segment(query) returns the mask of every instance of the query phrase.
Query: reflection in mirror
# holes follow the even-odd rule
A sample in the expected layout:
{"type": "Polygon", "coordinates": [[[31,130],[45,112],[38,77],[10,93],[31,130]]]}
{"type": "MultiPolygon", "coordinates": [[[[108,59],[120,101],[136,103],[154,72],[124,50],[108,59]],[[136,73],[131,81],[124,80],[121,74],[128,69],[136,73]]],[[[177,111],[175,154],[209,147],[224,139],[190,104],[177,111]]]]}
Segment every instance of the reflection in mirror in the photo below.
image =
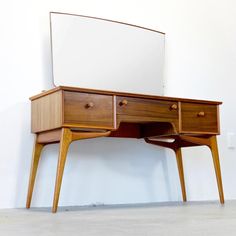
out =
{"type": "Polygon", "coordinates": [[[51,36],[54,84],[57,86],[71,86],[85,88],[126,92],[157,95],[163,95],[163,74],[164,52],[164,33],[132,25],[97,18],[61,13],[51,13],[51,36]]]}

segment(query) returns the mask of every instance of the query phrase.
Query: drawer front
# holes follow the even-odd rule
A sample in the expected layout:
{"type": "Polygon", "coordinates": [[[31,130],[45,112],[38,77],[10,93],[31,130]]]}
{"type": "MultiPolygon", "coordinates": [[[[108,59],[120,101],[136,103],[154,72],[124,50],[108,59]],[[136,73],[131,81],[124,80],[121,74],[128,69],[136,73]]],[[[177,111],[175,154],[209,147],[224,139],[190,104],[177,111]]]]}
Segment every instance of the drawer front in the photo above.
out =
{"type": "Polygon", "coordinates": [[[113,97],[109,95],[104,95],[85,93],[74,92],[64,91],[64,124],[75,124],[89,126],[94,127],[98,127],[113,128],[113,97]]]}
{"type": "Polygon", "coordinates": [[[182,102],[181,105],[181,127],[182,127],[181,131],[185,133],[192,132],[196,132],[207,133],[211,134],[212,133],[219,133],[218,114],[218,106],[216,105],[200,104],[188,103],[182,102]]]}
{"type": "Polygon", "coordinates": [[[120,115],[127,116],[146,117],[150,117],[155,118],[160,120],[165,119],[173,120],[178,119],[178,104],[177,102],[167,101],[163,101],[148,99],[144,99],[128,97],[117,97],[116,103],[117,109],[117,114],[120,115]]]}

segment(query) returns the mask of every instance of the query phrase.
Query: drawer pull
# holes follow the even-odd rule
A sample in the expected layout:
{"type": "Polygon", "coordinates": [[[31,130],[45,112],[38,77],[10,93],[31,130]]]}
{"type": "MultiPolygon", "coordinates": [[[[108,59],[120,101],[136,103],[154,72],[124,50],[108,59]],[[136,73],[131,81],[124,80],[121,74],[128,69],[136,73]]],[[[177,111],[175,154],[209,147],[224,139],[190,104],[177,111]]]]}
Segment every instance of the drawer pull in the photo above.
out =
{"type": "Polygon", "coordinates": [[[177,104],[173,104],[170,106],[170,110],[177,110],[178,107],[177,104]]]}
{"type": "Polygon", "coordinates": [[[197,115],[199,117],[204,117],[205,116],[205,112],[204,111],[200,111],[197,115]]]}
{"type": "Polygon", "coordinates": [[[129,102],[125,99],[123,100],[118,104],[121,106],[126,106],[128,103],[129,102]]]}
{"type": "Polygon", "coordinates": [[[88,108],[86,109],[90,108],[94,107],[94,103],[92,102],[90,102],[86,104],[85,107],[86,108],[88,108]]]}

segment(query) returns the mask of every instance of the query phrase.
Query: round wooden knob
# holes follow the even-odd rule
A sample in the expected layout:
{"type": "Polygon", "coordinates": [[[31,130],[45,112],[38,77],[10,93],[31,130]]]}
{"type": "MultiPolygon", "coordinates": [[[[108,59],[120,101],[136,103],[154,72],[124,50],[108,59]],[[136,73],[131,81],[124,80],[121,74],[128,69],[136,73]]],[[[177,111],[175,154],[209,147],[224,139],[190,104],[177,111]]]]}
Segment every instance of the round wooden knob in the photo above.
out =
{"type": "Polygon", "coordinates": [[[92,102],[90,102],[85,105],[86,108],[90,108],[94,107],[94,103],[92,102]]]}
{"type": "Polygon", "coordinates": [[[200,111],[197,115],[199,117],[204,117],[205,116],[205,112],[204,111],[200,111]]]}
{"type": "Polygon", "coordinates": [[[120,106],[124,106],[128,104],[128,101],[125,99],[123,99],[119,104],[120,106]]]}
{"type": "Polygon", "coordinates": [[[172,104],[170,107],[171,110],[177,110],[178,107],[177,104],[172,104]]]}

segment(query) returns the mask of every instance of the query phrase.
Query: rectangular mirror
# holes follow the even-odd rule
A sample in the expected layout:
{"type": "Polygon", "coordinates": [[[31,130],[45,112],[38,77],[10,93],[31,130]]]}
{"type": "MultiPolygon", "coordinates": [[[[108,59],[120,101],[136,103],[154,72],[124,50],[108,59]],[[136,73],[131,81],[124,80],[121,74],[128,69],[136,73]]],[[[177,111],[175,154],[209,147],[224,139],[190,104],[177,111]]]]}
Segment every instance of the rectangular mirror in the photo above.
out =
{"type": "Polygon", "coordinates": [[[50,12],[51,24],[51,38],[54,84],[57,86],[70,86],[84,88],[106,90],[135,93],[158,95],[163,95],[163,77],[164,55],[164,42],[165,34],[154,30],[128,24],[98,18],[68,14],[50,12]]]}

